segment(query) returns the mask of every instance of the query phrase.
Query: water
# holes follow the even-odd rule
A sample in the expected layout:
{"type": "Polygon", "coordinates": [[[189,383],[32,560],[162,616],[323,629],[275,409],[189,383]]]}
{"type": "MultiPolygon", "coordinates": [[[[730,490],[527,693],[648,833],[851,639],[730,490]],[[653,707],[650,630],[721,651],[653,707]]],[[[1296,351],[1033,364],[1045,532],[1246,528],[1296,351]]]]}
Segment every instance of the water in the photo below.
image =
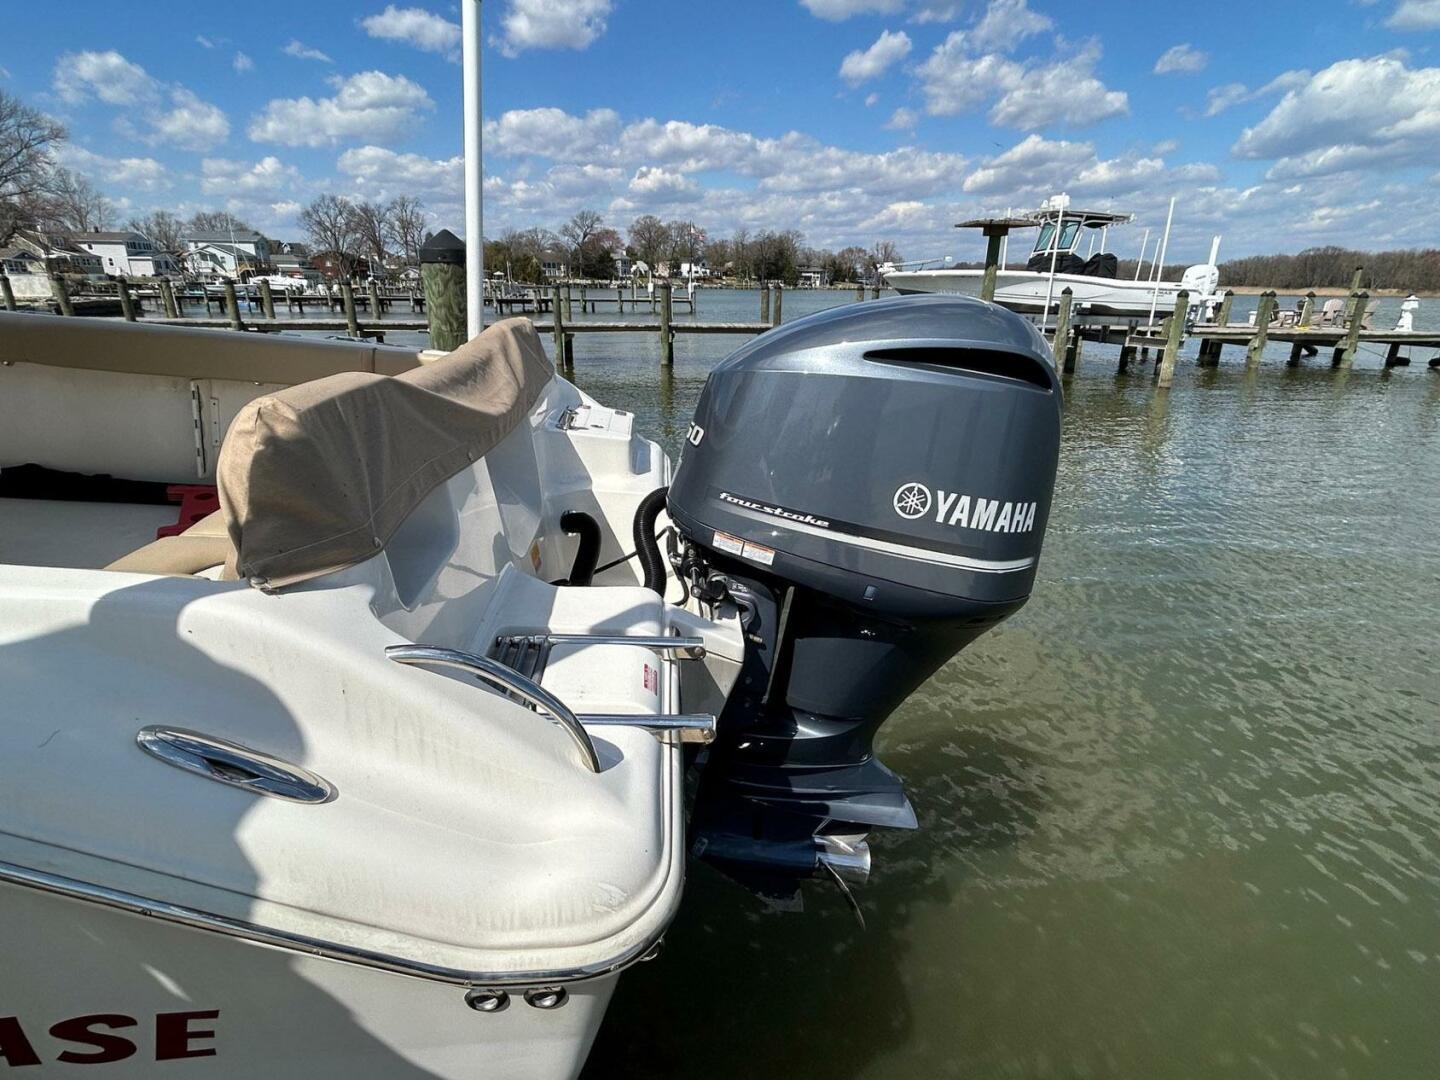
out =
{"type": "MultiPolygon", "coordinates": [[[[1387,373],[1369,352],[1346,374],[1315,360],[1287,369],[1282,345],[1249,377],[1237,348],[1214,370],[1197,370],[1189,343],[1170,394],[1156,395],[1148,365],[1117,377],[1113,348],[1090,346],[1069,385],[1057,494],[1036,591],[1027,608],[944,667],[882,730],[880,756],[904,777],[921,822],[917,833],[874,833],[875,875],[858,893],[870,929],[861,931],[831,885],[807,884],[804,915],[774,914],[708,866],[692,862],[684,903],[661,958],[625,974],[586,1075],[782,1078],[1004,1077],[1037,1078],[1383,1077],[1394,1080],[1440,1076],[1440,668],[1440,376],[1417,364],[1387,373]]],[[[741,339],[681,336],[673,377],[662,378],[652,335],[578,337],[575,381],[603,402],[633,410],[674,454],[709,367],[741,339]]],[[[756,295],[704,292],[700,319],[757,318],[756,295]]],[[[786,292],[786,319],[850,298],[847,294],[786,292]]],[[[1440,302],[1424,301],[1417,325],[1435,326],[1440,302]]],[[[1399,300],[1387,300],[1375,325],[1392,326],[1399,300]]]]}

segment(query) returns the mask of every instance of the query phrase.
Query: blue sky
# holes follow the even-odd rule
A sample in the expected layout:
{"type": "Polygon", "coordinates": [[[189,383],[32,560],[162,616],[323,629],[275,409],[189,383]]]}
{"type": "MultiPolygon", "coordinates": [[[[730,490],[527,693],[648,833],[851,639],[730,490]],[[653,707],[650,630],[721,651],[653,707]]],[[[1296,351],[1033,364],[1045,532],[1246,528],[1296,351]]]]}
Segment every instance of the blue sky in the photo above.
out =
{"type": "MultiPolygon", "coordinates": [[[[817,246],[897,240],[906,256],[975,255],[981,242],[949,231],[961,215],[1031,206],[1060,190],[1078,204],[1136,212],[1137,224],[1113,237],[1122,255],[1138,247],[1144,227],[1161,228],[1168,198],[1178,197],[1172,261],[1202,258],[1213,233],[1225,234],[1221,257],[1334,243],[1368,247],[1436,245],[1440,128],[1440,0],[1348,0],[1180,5],[1104,0],[1084,5],[1020,0],[737,0],[717,3],[635,0],[485,0],[486,234],[539,224],[554,227],[580,207],[594,207],[620,229],[641,212],[691,219],[716,236],[738,229],[799,228],[817,246]]],[[[418,194],[438,225],[461,229],[459,13],[456,3],[148,3],[117,19],[114,4],[70,2],[61,17],[40,5],[7,0],[0,49],[0,87],[64,120],[73,135],[65,160],[100,185],[124,216],[153,209],[229,208],[280,239],[297,235],[297,208],[323,190],[372,199],[418,194]]]]}

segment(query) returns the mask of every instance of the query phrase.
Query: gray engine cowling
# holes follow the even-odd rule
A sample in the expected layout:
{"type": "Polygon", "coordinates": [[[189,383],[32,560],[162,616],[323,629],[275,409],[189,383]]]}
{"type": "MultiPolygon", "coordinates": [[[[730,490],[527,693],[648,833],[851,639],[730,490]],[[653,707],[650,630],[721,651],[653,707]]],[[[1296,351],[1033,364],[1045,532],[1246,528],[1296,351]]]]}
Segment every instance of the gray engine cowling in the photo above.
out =
{"type": "Polygon", "coordinates": [[[706,382],[666,505],[685,546],[671,561],[701,598],[734,600],[744,612],[749,647],[740,685],[729,700],[702,776],[694,823],[698,849],[721,861],[800,871],[822,864],[832,835],[844,834],[848,846],[870,825],[914,827],[914,814],[897,778],[873,757],[873,733],[896,706],[960,648],[1023,605],[1033,586],[1051,501],[1059,446],[1061,391],[1045,340],[1028,321],[995,305],[963,297],[911,296],[830,309],[765,334],[717,365],[706,382]]]}

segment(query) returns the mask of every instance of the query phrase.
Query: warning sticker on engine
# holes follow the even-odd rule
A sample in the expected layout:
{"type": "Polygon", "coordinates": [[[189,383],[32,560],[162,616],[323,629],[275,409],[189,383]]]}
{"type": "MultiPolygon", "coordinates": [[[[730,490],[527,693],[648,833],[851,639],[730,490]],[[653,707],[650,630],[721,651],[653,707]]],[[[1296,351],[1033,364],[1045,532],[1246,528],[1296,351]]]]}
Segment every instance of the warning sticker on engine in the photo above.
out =
{"type": "Polygon", "coordinates": [[[714,534],[713,545],[717,550],[736,556],[742,556],[746,543],[740,538],[717,530],[714,534]]]}
{"type": "Polygon", "coordinates": [[[646,663],[643,667],[643,684],[645,689],[651,693],[658,694],[659,686],[659,671],[646,663]]]}
{"type": "Polygon", "coordinates": [[[743,544],[742,557],[767,566],[773,565],[776,550],[747,541],[743,544]]]}

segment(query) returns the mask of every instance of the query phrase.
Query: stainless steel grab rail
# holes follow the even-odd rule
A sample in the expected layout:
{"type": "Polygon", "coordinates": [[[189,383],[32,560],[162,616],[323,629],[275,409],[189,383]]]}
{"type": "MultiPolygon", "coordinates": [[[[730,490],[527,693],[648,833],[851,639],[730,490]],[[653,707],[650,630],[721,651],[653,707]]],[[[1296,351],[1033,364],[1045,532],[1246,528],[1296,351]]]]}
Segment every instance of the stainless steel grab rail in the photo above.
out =
{"type": "Polygon", "coordinates": [[[662,739],[677,734],[681,743],[709,743],[714,740],[717,728],[715,716],[708,714],[579,714],[578,718],[583,725],[599,727],[631,727],[648,731],[662,739]]]}
{"type": "Polygon", "coordinates": [[[705,639],[700,636],[675,636],[671,635],[641,636],[614,634],[548,633],[540,636],[547,644],[592,645],[603,644],[641,647],[661,652],[681,653],[692,660],[705,657],[705,639]]]}
{"type": "Polygon", "coordinates": [[[575,714],[559,699],[532,680],[508,667],[486,657],[457,650],[427,645],[393,645],[385,648],[385,656],[404,665],[449,667],[464,671],[499,688],[516,695],[549,715],[569,736],[581,755],[582,762],[592,773],[600,772],[599,760],[592,740],[575,714]]]}

